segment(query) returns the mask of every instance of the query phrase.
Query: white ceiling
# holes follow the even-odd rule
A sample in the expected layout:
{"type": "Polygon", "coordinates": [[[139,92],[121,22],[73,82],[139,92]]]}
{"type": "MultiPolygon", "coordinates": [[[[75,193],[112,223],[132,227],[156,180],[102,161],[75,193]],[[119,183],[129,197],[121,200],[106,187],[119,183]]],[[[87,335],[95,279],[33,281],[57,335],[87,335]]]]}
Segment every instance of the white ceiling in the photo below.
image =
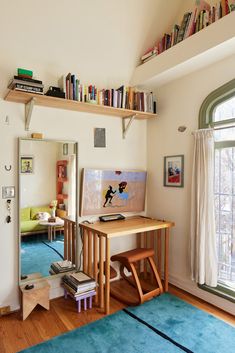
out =
{"type": "Polygon", "coordinates": [[[40,78],[48,85],[56,85],[59,77],[69,72],[77,73],[82,82],[96,84],[99,88],[106,87],[115,87],[123,83],[128,84],[133,71],[139,62],[140,55],[166,32],[171,29],[179,13],[184,0],[83,0],[42,0],[38,1],[26,0],[20,2],[13,0],[0,0],[1,4],[0,19],[0,40],[1,46],[0,69],[0,94],[2,95],[8,81],[16,72],[17,67],[32,69],[35,77],[40,78]]]}

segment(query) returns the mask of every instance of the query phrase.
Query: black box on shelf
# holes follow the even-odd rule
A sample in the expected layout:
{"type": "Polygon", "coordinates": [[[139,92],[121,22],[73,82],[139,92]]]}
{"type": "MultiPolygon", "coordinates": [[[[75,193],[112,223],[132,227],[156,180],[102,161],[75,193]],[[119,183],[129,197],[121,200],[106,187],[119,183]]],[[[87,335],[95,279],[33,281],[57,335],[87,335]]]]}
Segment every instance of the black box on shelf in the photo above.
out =
{"type": "Polygon", "coordinates": [[[61,90],[59,87],[56,87],[50,86],[48,90],[45,95],[50,96],[61,98],[64,98],[65,100],[65,93],[62,91],[61,90]]]}

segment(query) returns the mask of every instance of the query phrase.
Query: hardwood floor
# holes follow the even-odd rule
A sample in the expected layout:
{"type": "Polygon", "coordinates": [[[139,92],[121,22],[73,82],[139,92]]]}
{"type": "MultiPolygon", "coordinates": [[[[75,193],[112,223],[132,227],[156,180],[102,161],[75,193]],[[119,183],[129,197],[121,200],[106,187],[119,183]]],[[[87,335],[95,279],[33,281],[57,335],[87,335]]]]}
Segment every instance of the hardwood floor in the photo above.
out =
{"type": "MultiPolygon", "coordinates": [[[[47,311],[39,307],[35,309],[25,321],[21,321],[20,317],[20,313],[14,313],[0,318],[0,353],[15,353],[21,350],[68,331],[102,318],[104,315],[100,313],[94,308],[85,312],[83,311],[78,315],[76,311],[76,305],[74,301],[70,299],[59,298],[50,301],[50,310],[47,311]]],[[[201,309],[210,313],[223,320],[235,325],[235,320],[234,316],[230,315],[199,299],[175,287],[170,286],[169,291],[173,294],[201,309]]],[[[111,314],[123,308],[125,305],[112,298],[111,299],[111,314]]]]}

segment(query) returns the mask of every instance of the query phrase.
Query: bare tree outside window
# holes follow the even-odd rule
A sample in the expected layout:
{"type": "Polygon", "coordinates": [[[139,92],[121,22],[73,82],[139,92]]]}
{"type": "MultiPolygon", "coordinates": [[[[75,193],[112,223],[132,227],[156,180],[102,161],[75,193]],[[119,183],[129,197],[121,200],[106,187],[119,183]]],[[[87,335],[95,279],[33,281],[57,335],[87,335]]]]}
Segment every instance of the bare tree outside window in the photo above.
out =
{"type": "MultiPolygon", "coordinates": [[[[215,201],[216,223],[217,246],[218,258],[218,282],[227,286],[235,290],[235,147],[224,144],[224,146],[220,144],[218,149],[217,147],[215,151],[215,201]]],[[[230,99],[217,106],[214,113],[214,121],[221,121],[231,119],[235,117],[235,97],[230,99]]],[[[229,127],[227,128],[215,131],[215,138],[216,142],[235,141],[235,127],[229,127]]]]}

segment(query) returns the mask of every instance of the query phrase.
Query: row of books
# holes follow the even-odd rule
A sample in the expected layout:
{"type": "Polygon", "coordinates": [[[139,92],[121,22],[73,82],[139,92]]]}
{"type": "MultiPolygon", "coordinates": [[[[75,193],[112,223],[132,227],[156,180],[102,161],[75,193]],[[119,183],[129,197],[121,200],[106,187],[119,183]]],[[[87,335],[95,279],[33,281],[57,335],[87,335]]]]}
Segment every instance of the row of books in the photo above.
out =
{"type": "Polygon", "coordinates": [[[69,99],[81,102],[85,102],[117,108],[121,108],[141,111],[145,112],[156,113],[156,99],[152,92],[142,92],[136,91],[136,89],[132,87],[127,87],[123,85],[117,89],[103,89],[99,90],[93,85],[88,85],[81,84],[79,79],[73,74],[69,73],[61,78],[62,83],[60,83],[67,99],[69,99]]]}
{"type": "Polygon", "coordinates": [[[220,19],[231,12],[235,10],[235,0],[223,0],[214,6],[212,6],[203,0],[199,0],[201,1],[196,1],[196,5],[194,11],[185,13],[181,22],[181,25],[175,24],[172,30],[171,34],[165,33],[161,40],[156,43],[152,48],[148,49],[146,53],[141,57],[141,63],[144,63],[180,42],[220,19]]]}
{"type": "Polygon", "coordinates": [[[90,291],[94,291],[96,287],[96,281],[92,278],[83,272],[81,271],[77,271],[77,272],[66,274],[62,277],[62,283],[66,290],[67,290],[75,296],[78,296],[82,294],[86,293],[90,291]]]}
{"type": "Polygon", "coordinates": [[[65,260],[63,261],[61,261],[53,262],[50,267],[50,274],[56,274],[68,272],[74,269],[74,266],[71,261],[65,260]]]}
{"type": "MultiPolygon", "coordinates": [[[[80,80],[70,73],[62,78],[62,90],[66,95],[60,98],[64,98],[81,102],[93,103],[116,108],[121,108],[152,113],[156,113],[156,100],[155,95],[151,92],[141,92],[132,87],[127,87],[123,85],[117,89],[105,89],[99,90],[93,85],[88,86],[80,83],[80,80]]],[[[44,86],[42,81],[34,79],[32,76],[17,74],[10,82],[8,86],[8,89],[26,92],[39,94],[43,95],[43,90],[44,86]]]]}

